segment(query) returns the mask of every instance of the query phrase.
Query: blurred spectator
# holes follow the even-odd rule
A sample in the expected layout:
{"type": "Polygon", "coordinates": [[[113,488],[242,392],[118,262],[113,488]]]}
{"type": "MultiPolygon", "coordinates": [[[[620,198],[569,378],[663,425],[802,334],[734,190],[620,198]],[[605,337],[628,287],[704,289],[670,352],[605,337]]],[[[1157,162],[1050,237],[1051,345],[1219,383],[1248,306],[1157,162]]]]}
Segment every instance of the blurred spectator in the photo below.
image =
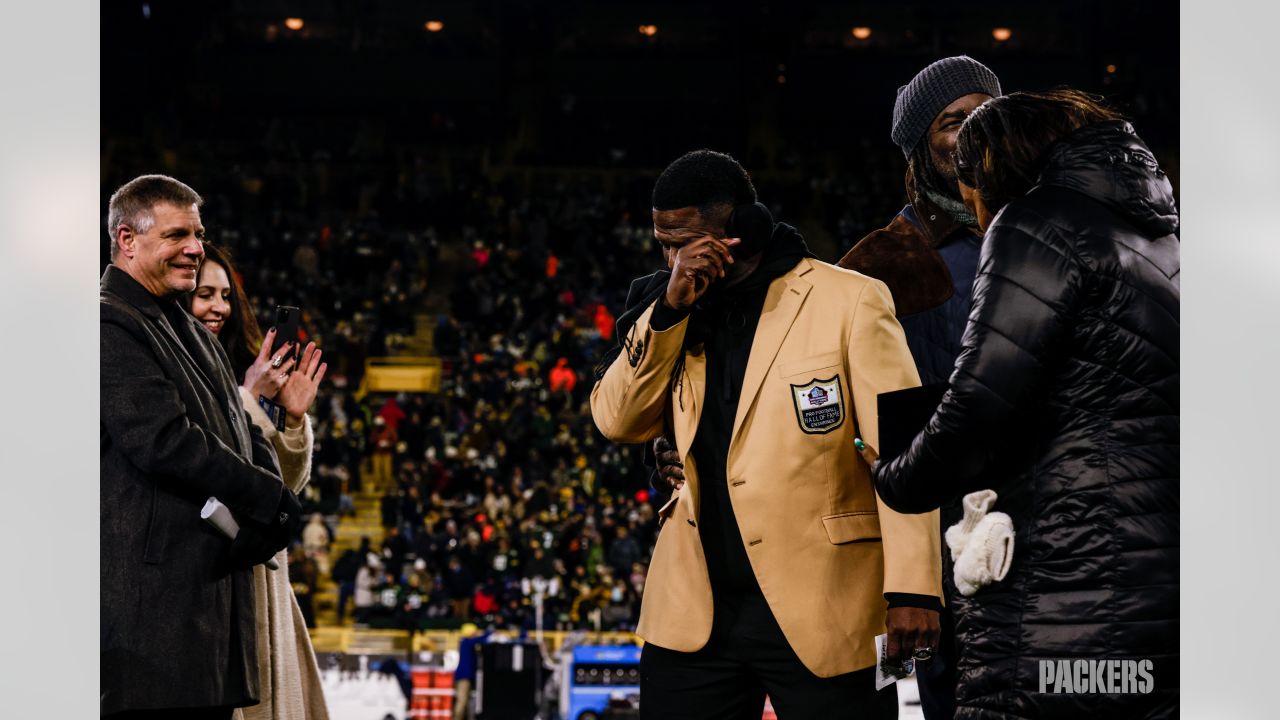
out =
{"type": "Polygon", "coordinates": [[[404,588],[398,599],[399,603],[397,626],[408,631],[411,638],[422,626],[422,621],[426,616],[430,596],[425,563],[419,560],[413,572],[409,574],[404,588]]]}
{"type": "Polygon", "coordinates": [[[429,505],[422,496],[418,484],[411,484],[401,502],[400,515],[402,526],[405,530],[406,537],[412,541],[414,535],[421,526],[429,505]]]}
{"type": "Polygon", "coordinates": [[[399,526],[392,526],[388,531],[383,543],[382,550],[383,562],[386,573],[396,579],[400,576],[407,555],[410,549],[408,541],[401,533],[399,526]]]}
{"type": "Polygon", "coordinates": [[[626,628],[631,622],[637,611],[634,605],[634,595],[625,580],[619,579],[614,581],[610,591],[608,603],[603,609],[602,621],[605,626],[613,628],[626,628]]]}
{"type": "Polygon", "coordinates": [[[395,575],[389,572],[384,572],[379,577],[373,589],[374,602],[369,611],[368,623],[371,627],[380,628],[392,628],[397,626],[401,618],[400,609],[400,601],[405,590],[395,575]]]}
{"type": "Polygon", "coordinates": [[[539,542],[535,541],[532,544],[532,551],[528,560],[524,566],[524,577],[530,579],[535,578],[550,579],[557,576],[554,560],[547,556],[539,542]]]}
{"type": "Polygon", "coordinates": [[[380,511],[381,523],[384,528],[389,528],[399,524],[400,512],[400,499],[396,493],[388,492],[381,497],[379,502],[380,506],[380,511]]]}
{"type": "Polygon", "coordinates": [[[630,577],[630,581],[632,589],[637,596],[642,596],[647,575],[644,564],[637,562],[632,564],[632,571],[630,577]]]}
{"type": "Polygon", "coordinates": [[[364,563],[357,572],[354,589],[355,620],[359,623],[367,623],[374,604],[374,588],[381,573],[381,564],[376,555],[371,553],[365,559],[364,563]]]}
{"type": "Polygon", "coordinates": [[[628,577],[634,564],[642,559],[643,554],[636,540],[630,536],[626,527],[620,525],[617,529],[617,536],[609,550],[609,557],[610,563],[619,577],[628,577]]]}
{"type": "Polygon", "coordinates": [[[398,440],[395,429],[389,424],[383,415],[380,414],[374,418],[370,441],[373,448],[370,481],[372,490],[385,492],[391,487],[393,480],[393,453],[398,440]]]}
{"type": "Polygon", "coordinates": [[[398,434],[400,422],[406,418],[406,414],[395,397],[388,397],[383,403],[376,416],[383,420],[392,433],[398,434]]]}
{"type": "Polygon", "coordinates": [[[361,543],[359,549],[347,549],[333,566],[331,577],[339,586],[339,595],[337,605],[337,618],[340,625],[343,621],[348,601],[352,599],[355,592],[357,576],[366,559],[371,551],[370,538],[366,536],[361,538],[361,543]]]}
{"type": "Polygon", "coordinates": [[[315,562],[301,546],[295,546],[290,554],[287,571],[289,580],[305,623],[307,628],[311,629],[316,628],[314,606],[312,599],[318,584],[319,571],[315,562]]]}
{"type": "Polygon", "coordinates": [[[302,537],[303,547],[307,555],[313,558],[323,555],[327,555],[330,542],[330,536],[329,531],[320,513],[313,513],[307,526],[303,528],[302,537]]]}
{"type": "Polygon", "coordinates": [[[448,358],[456,357],[461,349],[461,334],[457,318],[442,316],[441,320],[437,326],[433,336],[433,344],[436,351],[441,357],[448,358]]]}
{"type": "Polygon", "coordinates": [[[602,341],[612,341],[616,320],[603,303],[597,305],[593,321],[602,341]]]}
{"type": "Polygon", "coordinates": [[[458,556],[454,555],[449,558],[447,570],[444,577],[444,584],[445,590],[451,600],[453,615],[464,620],[470,618],[470,611],[471,597],[475,588],[475,578],[469,569],[464,566],[458,556]]]}
{"type": "Polygon", "coordinates": [[[472,599],[472,604],[476,614],[480,616],[491,615],[497,612],[499,607],[496,596],[496,592],[492,586],[481,585],[476,588],[474,595],[472,599]]]}
{"type": "Polygon", "coordinates": [[[564,357],[560,357],[557,361],[556,366],[550,371],[549,376],[550,390],[553,392],[565,392],[572,393],[577,383],[577,375],[569,365],[568,359],[564,357]]]}

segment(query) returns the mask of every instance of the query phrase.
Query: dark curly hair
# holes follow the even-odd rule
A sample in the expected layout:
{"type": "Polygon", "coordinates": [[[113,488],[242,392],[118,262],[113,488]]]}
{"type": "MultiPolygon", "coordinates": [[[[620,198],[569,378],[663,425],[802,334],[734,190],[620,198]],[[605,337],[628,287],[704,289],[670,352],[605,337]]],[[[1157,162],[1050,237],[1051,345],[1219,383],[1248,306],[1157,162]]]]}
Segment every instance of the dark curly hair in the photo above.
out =
{"type": "Polygon", "coordinates": [[[969,115],[960,129],[957,140],[956,165],[958,179],[978,191],[988,209],[993,215],[1011,201],[1024,195],[1033,188],[1047,160],[1048,149],[1055,143],[1082,127],[1096,123],[1123,120],[1123,116],[1108,106],[1103,98],[1073,89],[1058,89],[1044,92],[1015,92],[986,102],[969,115]]]}
{"type": "Polygon", "coordinates": [[[655,182],[652,198],[652,207],[656,210],[673,210],[695,206],[704,217],[709,215],[711,208],[722,205],[736,206],[753,204],[757,199],[756,191],[746,170],[731,155],[706,149],[688,152],[668,165],[655,182]]]}
{"type": "MultiPolygon", "coordinates": [[[[249,304],[241,282],[232,261],[229,251],[211,243],[205,243],[205,256],[200,268],[201,274],[207,264],[211,262],[225,269],[230,287],[230,312],[218,337],[231,362],[237,380],[242,380],[246,371],[254,362],[262,344],[263,335],[254,312],[249,304]]],[[[191,311],[194,293],[183,293],[179,299],[187,311],[191,311]]]]}

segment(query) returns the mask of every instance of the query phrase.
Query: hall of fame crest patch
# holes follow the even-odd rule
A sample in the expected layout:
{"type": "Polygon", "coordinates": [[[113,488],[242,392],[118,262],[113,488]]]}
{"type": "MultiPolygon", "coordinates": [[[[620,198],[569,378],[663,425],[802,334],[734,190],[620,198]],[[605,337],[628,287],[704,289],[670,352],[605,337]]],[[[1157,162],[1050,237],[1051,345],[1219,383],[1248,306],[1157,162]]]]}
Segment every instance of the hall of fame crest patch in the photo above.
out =
{"type": "Polygon", "coordinates": [[[825,380],[815,379],[804,385],[790,385],[798,421],[803,432],[811,434],[824,434],[838,428],[843,421],[845,412],[839,375],[825,380]]]}

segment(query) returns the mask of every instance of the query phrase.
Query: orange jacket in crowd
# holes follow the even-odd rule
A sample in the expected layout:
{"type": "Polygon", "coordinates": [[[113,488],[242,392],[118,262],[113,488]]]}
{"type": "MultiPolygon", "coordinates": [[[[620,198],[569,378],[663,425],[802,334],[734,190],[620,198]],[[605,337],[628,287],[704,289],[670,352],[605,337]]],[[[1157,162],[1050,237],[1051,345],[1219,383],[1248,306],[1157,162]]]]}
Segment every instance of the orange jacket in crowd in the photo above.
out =
{"type": "Polygon", "coordinates": [[[577,376],[573,369],[569,367],[567,358],[562,357],[558,359],[556,366],[549,373],[550,388],[552,392],[558,392],[562,390],[568,392],[572,392],[577,382],[577,376]]]}

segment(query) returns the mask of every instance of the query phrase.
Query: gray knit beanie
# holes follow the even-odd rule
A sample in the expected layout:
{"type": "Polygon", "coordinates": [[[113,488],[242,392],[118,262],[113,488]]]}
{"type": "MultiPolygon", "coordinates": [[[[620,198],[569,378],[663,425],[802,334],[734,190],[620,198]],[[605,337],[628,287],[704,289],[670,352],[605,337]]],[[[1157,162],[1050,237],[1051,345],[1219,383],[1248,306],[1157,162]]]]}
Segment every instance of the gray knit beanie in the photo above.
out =
{"type": "Polygon", "coordinates": [[[997,97],[1002,94],[998,78],[989,68],[972,58],[962,55],[938,60],[921,71],[906,85],[899,88],[893,112],[891,138],[903,151],[908,158],[938,113],[954,100],[970,93],[982,93],[997,97]]]}

